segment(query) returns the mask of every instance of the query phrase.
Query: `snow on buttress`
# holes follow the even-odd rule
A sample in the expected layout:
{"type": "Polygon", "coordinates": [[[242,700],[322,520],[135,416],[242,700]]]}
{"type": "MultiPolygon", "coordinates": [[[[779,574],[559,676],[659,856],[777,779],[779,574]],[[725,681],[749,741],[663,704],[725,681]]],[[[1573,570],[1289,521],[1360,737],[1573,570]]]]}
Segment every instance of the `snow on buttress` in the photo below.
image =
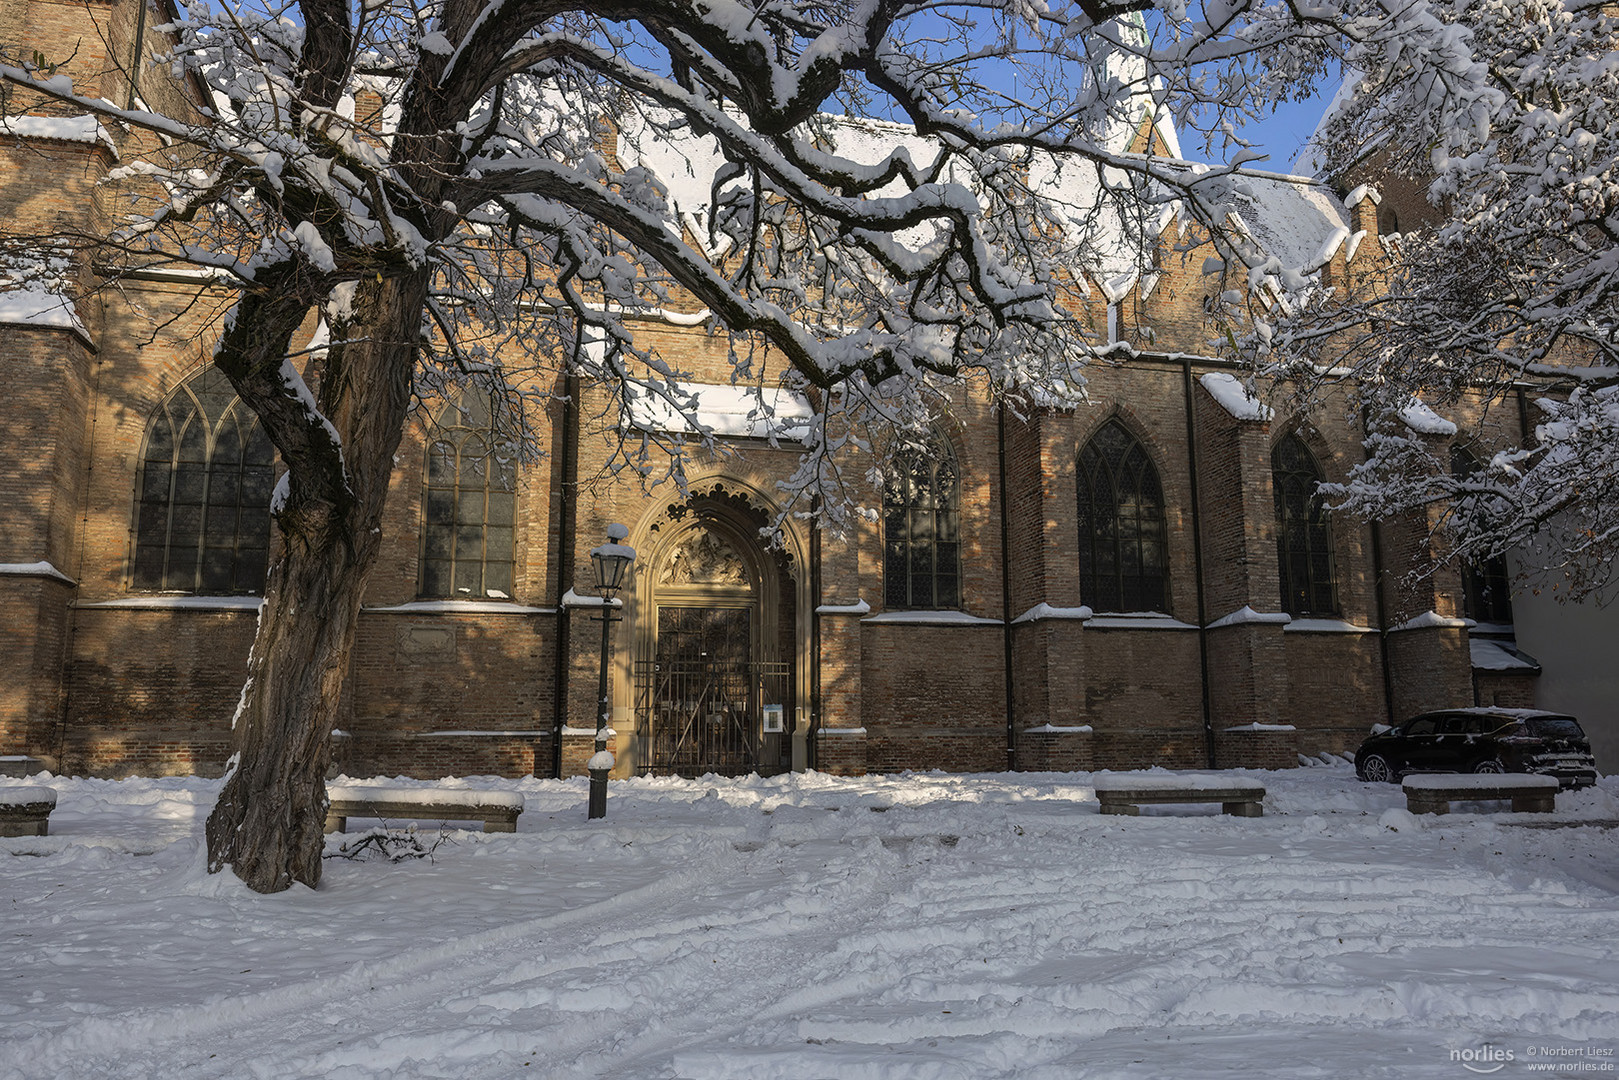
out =
{"type": "Polygon", "coordinates": [[[321,888],[263,897],[203,867],[203,825],[220,781],[194,778],[103,780],[38,775],[3,785],[50,787],[58,796],[47,837],[0,838],[0,971],[0,1079],[220,1080],[247,1076],[476,1080],[494,1077],[749,1080],[812,1078],[1042,1080],[1239,1076],[1252,1080],[1385,1075],[1424,1080],[1465,1076],[1452,1053],[1481,1046],[1612,1048],[1619,1025],[1619,830],[1578,825],[1619,819],[1619,782],[1557,795],[1555,814],[1480,813],[1463,801],[1444,817],[1408,814],[1398,785],[1358,783],[1342,758],[1310,768],[1215,774],[1266,788],[1263,818],[1229,818],[1212,805],[1146,806],[1140,818],[1101,817],[1093,791],[1108,773],[614,779],[604,820],[586,821],[586,779],[338,780],[337,787],[507,792],[525,804],[514,834],[484,834],[462,822],[416,822],[415,838],[432,855],[398,862],[338,854],[373,822],[328,837],[321,888]]]}

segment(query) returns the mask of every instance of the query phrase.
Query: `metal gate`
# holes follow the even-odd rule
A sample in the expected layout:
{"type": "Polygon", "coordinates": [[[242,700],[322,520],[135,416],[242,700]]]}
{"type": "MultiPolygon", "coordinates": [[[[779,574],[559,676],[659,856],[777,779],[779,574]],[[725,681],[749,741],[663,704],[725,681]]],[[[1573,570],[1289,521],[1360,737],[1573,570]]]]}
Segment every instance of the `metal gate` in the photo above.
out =
{"type": "Polygon", "coordinates": [[[760,768],[762,706],[785,702],[792,683],[790,663],[739,663],[698,658],[636,662],[636,731],[649,772],[656,775],[745,775],[760,768]]]}

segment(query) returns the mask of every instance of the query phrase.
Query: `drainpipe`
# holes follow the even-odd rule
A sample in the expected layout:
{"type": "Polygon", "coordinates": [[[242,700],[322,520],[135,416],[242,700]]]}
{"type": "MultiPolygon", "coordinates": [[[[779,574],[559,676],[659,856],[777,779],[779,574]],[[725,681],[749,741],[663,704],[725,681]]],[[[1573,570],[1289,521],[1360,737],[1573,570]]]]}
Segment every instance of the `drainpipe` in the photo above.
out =
{"type": "Polygon", "coordinates": [[[821,722],[822,679],[821,670],[821,615],[819,610],[824,602],[822,592],[822,533],[820,520],[821,500],[818,495],[813,497],[810,524],[810,591],[813,608],[811,615],[811,674],[809,726],[806,736],[805,759],[806,768],[814,770],[818,764],[817,737],[821,722]]]}
{"type": "Polygon", "coordinates": [[[1201,524],[1199,482],[1199,465],[1194,418],[1194,399],[1190,356],[1183,356],[1183,389],[1187,452],[1190,486],[1194,571],[1197,613],[1201,699],[1207,766],[1211,769],[1216,768],[1216,741],[1212,721],[1212,706],[1208,651],[1206,599],[1205,594],[1204,557],[1201,539],[1201,524]]]}
{"type": "Polygon", "coordinates": [[[1017,771],[1017,742],[1015,698],[1013,683],[1013,652],[1010,587],[1010,548],[1009,495],[1007,483],[1005,403],[1004,396],[996,403],[1000,508],[1000,517],[1003,653],[1003,664],[1007,726],[1006,766],[1008,771],[1017,771]]]}
{"type": "MultiPolygon", "coordinates": [[[[1375,518],[1370,524],[1372,551],[1374,590],[1379,631],[1380,657],[1387,723],[1391,726],[1396,725],[1393,684],[1391,673],[1387,604],[1384,587],[1384,563],[1381,522],[1375,518]]],[[[1371,431],[1369,406],[1363,405],[1361,411],[1363,435],[1371,431]]],[[[1363,456],[1369,461],[1369,454],[1364,454],[1365,444],[1363,439],[1363,456]]]]}
{"type": "Polygon", "coordinates": [[[562,604],[562,598],[572,585],[575,572],[576,510],[578,482],[579,404],[581,381],[576,368],[564,380],[558,521],[557,571],[554,593],[557,609],[553,681],[554,691],[551,776],[561,779],[562,773],[563,730],[568,709],[571,639],[571,614],[562,604]]]}

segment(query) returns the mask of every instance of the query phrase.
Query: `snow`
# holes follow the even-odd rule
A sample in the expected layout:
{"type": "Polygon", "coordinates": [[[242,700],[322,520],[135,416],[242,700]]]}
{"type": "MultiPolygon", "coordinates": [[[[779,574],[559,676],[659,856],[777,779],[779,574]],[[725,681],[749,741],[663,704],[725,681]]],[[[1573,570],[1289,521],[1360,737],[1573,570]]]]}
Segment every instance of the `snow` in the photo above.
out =
{"type": "Polygon", "coordinates": [[[22,785],[2,785],[0,789],[0,806],[18,806],[44,804],[55,805],[58,798],[56,790],[49,787],[22,785]]]}
{"type": "Polygon", "coordinates": [[[1380,205],[1382,198],[1377,189],[1371,185],[1363,183],[1355,187],[1345,196],[1343,201],[1346,208],[1354,208],[1362,201],[1369,198],[1374,206],[1380,205]]]}
{"type": "Polygon", "coordinates": [[[77,313],[73,300],[61,294],[36,288],[19,288],[0,292],[0,324],[27,325],[70,330],[82,336],[87,336],[87,332],[77,313]]]}
{"type": "Polygon", "coordinates": [[[622,607],[624,602],[622,597],[613,597],[609,602],[598,596],[588,596],[580,594],[570,587],[561,598],[561,607],[565,608],[580,607],[601,607],[605,605],[616,607],[622,607]]]}
{"type": "Polygon", "coordinates": [[[1541,671],[1539,665],[1527,661],[1497,642],[1473,638],[1469,640],[1472,668],[1476,670],[1519,670],[1531,672],[1541,671]]]}
{"type": "Polygon", "coordinates": [[[1456,435],[1458,429],[1454,423],[1438,415],[1428,405],[1414,396],[1398,413],[1400,420],[1412,430],[1421,434],[1447,437],[1456,435]]]}
{"type": "Polygon", "coordinates": [[[1432,609],[1391,628],[1391,632],[1429,628],[1444,628],[1467,629],[1471,624],[1464,619],[1441,616],[1432,609]]]}
{"type": "Polygon", "coordinates": [[[1025,733],[1044,734],[1088,734],[1093,732],[1092,725],[1063,726],[1048,724],[1023,729],[1025,733]]]}
{"type": "Polygon", "coordinates": [[[1258,399],[1248,384],[1227,372],[1210,372],[1200,376],[1199,381],[1215,400],[1235,419],[1249,421],[1270,421],[1275,411],[1258,399]]]}
{"type": "Polygon", "coordinates": [[[14,576],[47,577],[57,579],[71,585],[76,583],[46,560],[29,563],[0,563],[0,576],[14,576]]]}
{"type": "Polygon", "coordinates": [[[1283,732],[1296,730],[1295,725],[1277,724],[1267,724],[1256,722],[1252,722],[1248,724],[1228,727],[1221,729],[1226,732],[1283,732]]]}
{"type": "Polygon", "coordinates": [[[861,619],[862,623],[903,623],[937,625],[1000,625],[1000,620],[976,616],[964,612],[951,610],[909,610],[886,612],[861,619]]]}
{"type": "Polygon", "coordinates": [[[1238,786],[1252,786],[1252,780],[1239,779],[1228,773],[1178,773],[1160,769],[1117,773],[1103,772],[1094,777],[1093,788],[1097,791],[1131,791],[1149,788],[1194,792],[1229,789],[1238,786]]]}
{"type": "Polygon", "coordinates": [[[1094,613],[1090,606],[1083,605],[1076,607],[1058,607],[1042,601],[1013,620],[1014,624],[1034,622],[1046,619],[1085,620],[1093,619],[1094,613]]]}
{"type": "Polygon", "coordinates": [[[0,134],[24,138],[33,138],[99,144],[110,152],[114,159],[118,161],[118,152],[108,132],[92,114],[72,116],[10,116],[0,117],[0,134]]]}
{"type": "MultiPolygon", "coordinates": [[[[0,1005],[0,1078],[115,1077],[125,1080],[279,1077],[474,1079],[490,1077],[747,1080],[812,1078],[1042,1080],[1241,1076],[1254,1080],[1371,1076],[1440,1080],[1466,1075],[1453,1056],[1480,1048],[1613,1048],[1619,1009],[1619,830],[1592,826],[1619,818],[1619,783],[1560,794],[1554,814],[1408,815],[1400,787],[1357,783],[1346,763],[1229,776],[1267,787],[1264,818],[1224,818],[1215,807],[1147,807],[1140,818],[1100,816],[1089,773],[613,780],[605,820],[586,822],[587,781],[468,779],[466,785],[522,794],[526,806],[513,835],[451,829],[422,860],[326,859],[322,887],[263,897],[202,870],[202,827],[219,782],[188,777],[118,781],[33,777],[61,795],[49,836],[0,839],[1,968],[11,979],[0,1005]]],[[[389,778],[385,787],[433,786],[389,778]]]]}
{"type": "Polygon", "coordinates": [[[1156,613],[1125,613],[1115,614],[1110,613],[1095,616],[1085,622],[1086,630],[1108,629],[1185,630],[1195,630],[1196,626],[1176,620],[1167,615],[1156,613]]]}
{"type": "Polygon", "coordinates": [[[1287,625],[1293,621],[1292,616],[1286,613],[1274,612],[1260,612],[1245,604],[1243,607],[1210,623],[1208,629],[1254,623],[1287,625]]]}
{"type": "Polygon", "coordinates": [[[871,610],[869,603],[859,598],[857,601],[851,604],[822,604],[815,609],[815,614],[841,614],[862,615],[869,614],[871,610]]]}
{"type": "Polygon", "coordinates": [[[615,758],[612,752],[607,750],[601,750],[593,754],[586,762],[586,769],[591,771],[610,770],[615,766],[615,758]]]}
{"type": "Polygon", "coordinates": [[[476,807],[493,806],[523,809],[525,802],[521,793],[509,790],[491,790],[479,788],[467,788],[458,784],[445,784],[433,787],[416,787],[384,786],[368,783],[331,784],[328,788],[328,797],[332,800],[372,800],[421,806],[444,805],[460,805],[476,807]]]}
{"type": "Polygon", "coordinates": [[[1530,790],[1558,790],[1560,786],[1558,779],[1550,776],[1521,774],[1426,774],[1405,777],[1401,787],[1411,790],[1430,790],[1450,788],[1508,788],[1530,790]]]}
{"type": "Polygon", "coordinates": [[[1376,633],[1375,628],[1353,624],[1343,620],[1312,618],[1296,618],[1283,628],[1285,632],[1326,633],[1376,633]]]}
{"type": "Polygon", "coordinates": [[[694,433],[704,430],[717,437],[801,439],[806,433],[814,414],[808,399],[802,394],[784,389],[681,382],[680,390],[695,399],[695,404],[683,400],[671,401],[641,390],[630,399],[631,422],[640,430],[694,433]]]}
{"type": "Polygon", "coordinates": [[[180,609],[209,610],[246,610],[257,611],[263,606],[263,598],[259,596],[206,596],[170,594],[161,595],[130,596],[104,601],[78,601],[74,606],[87,609],[175,610],[180,609]]]}
{"type": "Polygon", "coordinates": [[[365,606],[362,610],[369,613],[396,614],[490,614],[513,615],[555,614],[557,609],[553,607],[524,605],[502,600],[476,600],[442,599],[440,600],[414,601],[391,605],[365,606]]]}

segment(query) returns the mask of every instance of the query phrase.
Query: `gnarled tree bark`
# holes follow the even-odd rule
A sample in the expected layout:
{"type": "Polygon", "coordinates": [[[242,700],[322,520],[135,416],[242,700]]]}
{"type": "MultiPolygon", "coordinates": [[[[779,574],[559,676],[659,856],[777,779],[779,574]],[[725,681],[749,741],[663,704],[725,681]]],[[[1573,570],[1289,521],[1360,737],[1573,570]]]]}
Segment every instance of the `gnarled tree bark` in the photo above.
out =
{"type": "Polygon", "coordinates": [[[320,879],[326,797],[323,780],[331,760],[330,738],[351,653],[364,586],[378,553],[388,480],[408,408],[427,286],[425,271],[358,284],[351,325],[332,336],[349,343],[333,346],[323,366],[316,416],[282,374],[286,346],[313,299],[289,266],[281,276],[265,275],[266,290],[244,298],[215,358],[260,419],[288,466],[288,491],[274,512],[284,546],[270,570],[246,687],[233,726],[233,754],[225,785],[206,827],[209,871],[227,867],[257,892],[281,891],[296,881],[314,887],[320,879]]]}

